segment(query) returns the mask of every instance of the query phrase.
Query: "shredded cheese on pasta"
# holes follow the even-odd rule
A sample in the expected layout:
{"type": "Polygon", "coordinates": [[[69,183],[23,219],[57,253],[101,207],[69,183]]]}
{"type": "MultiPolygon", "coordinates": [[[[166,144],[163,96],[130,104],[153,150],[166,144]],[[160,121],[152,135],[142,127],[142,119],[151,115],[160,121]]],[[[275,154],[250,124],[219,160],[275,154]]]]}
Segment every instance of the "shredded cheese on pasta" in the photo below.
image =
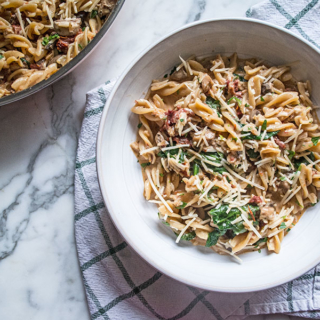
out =
{"type": "Polygon", "coordinates": [[[1,40],[0,57],[0,70],[3,75],[0,78],[0,98],[27,89],[40,82],[47,79],[69,62],[83,50],[95,36],[109,16],[116,3],[112,1],[106,3],[102,0],[91,1],[87,0],[24,1],[16,0],[0,1],[1,21],[0,36],[1,40]]]}
{"type": "Polygon", "coordinates": [[[272,252],[279,253],[282,239],[295,225],[306,208],[317,203],[320,186],[320,128],[310,97],[310,83],[296,82],[290,73],[290,66],[268,66],[254,58],[242,60],[235,54],[228,58],[219,56],[200,60],[193,56],[186,59],[180,57],[181,63],[169,76],[153,81],[146,97],[135,101],[132,111],[139,116],[140,125],[136,141],[131,146],[141,165],[144,179],[144,197],[159,207],[159,217],[167,222],[177,235],[176,242],[188,240],[195,245],[206,246],[221,254],[227,254],[238,259],[237,255],[247,251],[255,251],[265,247],[272,252]]]}

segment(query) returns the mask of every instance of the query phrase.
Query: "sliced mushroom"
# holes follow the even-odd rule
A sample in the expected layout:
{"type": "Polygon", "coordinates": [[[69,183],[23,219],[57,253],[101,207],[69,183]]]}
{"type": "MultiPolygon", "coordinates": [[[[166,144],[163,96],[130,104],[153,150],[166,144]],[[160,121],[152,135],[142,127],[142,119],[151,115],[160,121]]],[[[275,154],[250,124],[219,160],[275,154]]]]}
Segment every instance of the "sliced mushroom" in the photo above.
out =
{"type": "Polygon", "coordinates": [[[55,56],[49,59],[51,60],[48,61],[48,65],[50,65],[54,63],[58,63],[58,60],[64,55],[57,55],[55,56]]]}
{"type": "Polygon", "coordinates": [[[272,85],[269,83],[264,83],[266,84],[262,84],[261,89],[261,94],[264,95],[268,93],[271,93],[272,91],[272,85]]]}
{"type": "Polygon", "coordinates": [[[101,0],[100,5],[98,5],[98,16],[101,18],[107,15],[111,12],[117,1],[115,0],[101,0]]]}
{"type": "Polygon", "coordinates": [[[290,188],[290,186],[288,182],[286,181],[276,181],[275,185],[276,185],[278,193],[283,196],[284,195],[285,195],[290,188]]]}
{"type": "Polygon", "coordinates": [[[260,213],[260,219],[272,220],[273,219],[275,214],[275,210],[274,207],[270,206],[265,206],[261,208],[260,213]]]}
{"type": "Polygon", "coordinates": [[[160,131],[156,134],[155,139],[155,140],[157,144],[157,146],[161,147],[165,147],[167,144],[167,142],[163,136],[160,131]]]}
{"type": "Polygon", "coordinates": [[[182,81],[188,77],[188,76],[184,69],[181,68],[180,70],[176,71],[170,76],[170,80],[178,81],[182,81]]]}
{"type": "Polygon", "coordinates": [[[81,26],[81,22],[82,22],[80,18],[72,18],[70,19],[62,19],[54,21],[54,28],[57,33],[61,36],[71,36],[76,35],[79,31],[81,26]]]}
{"type": "Polygon", "coordinates": [[[46,59],[44,58],[34,63],[30,64],[30,69],[44,70],[46,67],[46,59]]]}
{"type": "Polygon", "coordinates": [[[213,82],[211,78],[208,74],[204,74],[206,75],[202,78],[201,85],[204,92],[205,93],[206,93],[212,88],[213,84],[213,82]]]}

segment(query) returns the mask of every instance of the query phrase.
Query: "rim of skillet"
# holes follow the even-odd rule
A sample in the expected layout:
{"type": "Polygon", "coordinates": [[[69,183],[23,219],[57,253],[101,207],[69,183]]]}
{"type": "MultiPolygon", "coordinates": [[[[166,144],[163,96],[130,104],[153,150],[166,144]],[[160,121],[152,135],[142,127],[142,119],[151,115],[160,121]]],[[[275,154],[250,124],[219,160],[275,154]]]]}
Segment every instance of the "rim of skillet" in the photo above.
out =
{"type": "Polygon", "coordinates": [[[118,0],[115,7],[111,13],[107,20],[99,31],[93,39],[80,53],[64,66],[62,67],[55,73],[47,79],[39,82],[29,88],[23,90],[0,98],[0,107],[21,100],[38,92],[52,84],[61,79],[81,64],[95,49],[107,33],[110,28],[113,24],[121,9],[125,1],[126,0],[118,0]]]}

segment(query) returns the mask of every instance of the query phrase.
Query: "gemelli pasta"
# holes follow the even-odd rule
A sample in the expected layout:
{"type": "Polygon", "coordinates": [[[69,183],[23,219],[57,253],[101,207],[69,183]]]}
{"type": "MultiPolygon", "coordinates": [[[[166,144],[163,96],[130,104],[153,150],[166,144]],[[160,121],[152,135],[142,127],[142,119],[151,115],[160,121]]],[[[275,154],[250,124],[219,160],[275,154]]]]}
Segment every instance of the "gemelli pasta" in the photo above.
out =
{"type": "Polygon", "coordinates": [[[24,90],[43,80],[48,78],[71,60],[83,50],[94,37],[108,18],[117,1],[113,0],[35,0],[28,1],[20,0],[0,0],[0,97],[24,90]]]}
{"type": "Polygon", "coordinates": [[[136,100],[132,112],[139,116],[137,140],[130,145],[142,168],[144,187],[144,197],[150,202],[158,204],[158,218],[176,233],[176,242],[186,240],[198,245],[209,247],[221,254],[229,254],[239,260],[238,254],[248,251],[258,251],[265,247],[271,252],[279,253],[284,236],[296,225],[306,208],[315,205],[318,200],[317,193],[320,187],[320,136],[319,123],[311,97],[311,86],[309,82],[296,82],[290,72],[290,66],[270,66],[256,59],[239,59],[236,53],[229,57],[221,56],[199,60],[194,57],[185,60],[180,57],[182,63],[161,79],[153,81],[145,98],[136,100]]]}

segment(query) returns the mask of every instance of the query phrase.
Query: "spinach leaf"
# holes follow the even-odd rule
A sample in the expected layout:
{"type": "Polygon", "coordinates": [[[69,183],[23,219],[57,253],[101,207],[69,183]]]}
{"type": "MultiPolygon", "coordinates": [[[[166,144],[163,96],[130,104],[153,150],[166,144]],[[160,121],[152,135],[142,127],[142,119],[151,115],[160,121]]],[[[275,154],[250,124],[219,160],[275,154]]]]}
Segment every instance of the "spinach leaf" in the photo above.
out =
{"type": "Polygon", "coordinates": [[[266,237],[264,238],[259,239],[256,243],[255,243],[252,245],[258,246],[259,244],[267,242],[268,238],[266,237]]]}
{"type": "Polygon", "coordinates": [[[194,239],[196,235],[194,231],[191,231],[193,232],[183,234],[181,238],[181,240],[184,240],[189,241],[193,239],[193,237],[194,239]]]}
{"type": "Polygon", "coordinates": [[[237,208],[233,208],[227,213],[229,206],[225,204],[221,206],[217,209],[215,208],[210,210],[209,213],[212,217],[213,223],[218,226],[219,230],[225,230],[232,229],[234,225],[230,223],[238,217],[239,217],[241,213],[239,209],[237,208]]]}
{"type": "Polygon", "coordinates": [[[220,118],[221,116],[221,110],[220,112],[221,106],[219,101],[214,99],[211,97],[207,97],[206,100],[206,104],[211,108],[215,110],[216,110],[217,113],[220,118]]]}
{"type": "MultiPolygon", "coordinates": [[[[255,218],[258,219],[258,215],[260,212],[260,207],[256,205],[248,204],[250,205],[248,205],[255,218]]],[[[246,207],[244,207],[244,210],[247,211],[249,210],[246,210],[246,207]]],[[[250,216],[249,214],[249,218],[250,220],[250,216]]]]}
{"type": "Polygon", "coordinates": [[[254,159],[258,158],[260,156],[260,152],[259,151],[255,152],[254,149],[248,149],[247,151],[246,149],[247,155],[248,153],[249,158],[254,159]]]}
{"type": "Polygon", "coordinates": [[[184,207],[188,204],[186,202],[182,202],[182,205],[181,205],[175,208],[180,209],[186,208],[184,207]]]}
{"type": "Polygon", "coordinates": [[[164,220],[163,221],[160,217],[160,213],[158,211],[158,217],[162,222],[164,224],[170,226],[170,224],[164,220]]]}
{"type": "Polygon", "coordinates": [[[320,138],[320,137],[312,137],[311,140],[314,146],[316,146],[320,138]]]}
{"type": "Polygon", "coordinates": [[[30,70],[30,62],[28,61],[24,58],[20,58],[21,61],[27,65],[30,70]]]}
{"type": "Polygon", "coordinates": [[[282,222],[279,227],[279,229],[285,229],[286,228],[286,224],[283,222],[282,222]]]}
{"type": "MultiPolygon", "coordinates": [[[[222,153],[218,152],[201,152],[200,155],[207,160],[213,162],[218,163],[220,164],[222,159],[224,159],[224,157],[222,153]]],[[[222,166],[220,167],[215,166],[208,163],[206,163],[206,166],[214,172],[220,173],[227,172],[227,170],[223,167],[222,166]]],[[[194,162],[198,164],[198,165],[202,167],[202,164],[200,160],[199,159],[195,159],[194,162]]]]}
{"type": "Polygon", "coordinates": [[[215,230],[208,234],[208,238],[206,242],[206,247],[210,247],[217,244],[217,242],[220,236],[224,234],[225,233],[221,233],[218,229],[215,229],[215,230]]]}
{"type": "Polygon", "coordinates": [[[48,37],[44,37],[42,40],[42,42],[41,42],[43,46],[46,46],[49,42],[49,38],[48,37]]]}
{"type": "Polygon", "coordinates": [[[211,160],[208,158],[213,158],[218,161],[222,160],[223,158],[224,160],[224,157],[223,153],[219,152],[202,152],[201,155],[205,157],[209,160],[211,160]]]}
{"type": "Polygon", "coordinates": [[[221,174],[225,172],[229,172],[223,167],[215,167],[208,164],[207,163],[208,168],[210,165],[210,169],[211,169],[215,172],[221,174]]]}
{"type": "Polygon", "coordinates": [[[59,35],[55,33],[56,34],[51,35],[48,37],[44,37],[42,40],[42,45],[44,46],[48,45],[50,41],[56,39],[60,38],[60,36],[59,35]]]}
{"type": "MultiPolygon", "coordinates": [[[[296,159],[293,163],[295,167],[299,169],[299,168],[303,162],[307,167],[310,163],[303,157],[299,157],[301,158],[296,159]]],[[[312,152],[307,156],[309,157],[311,161],[315,161],[315,158],[313,152],[312,152]]]]}
{"type": "MultiPolygon", "coordinates": [[[[268,132],[266,134],[264,138],[264,140],[267,140],[276,135],[280,132],[279,129],[278,131],[268,132]]],[[[261,138],[260,139],[261,141],[261,138]]]]}
{"type": "Polygon", "coordinates": [[[238,234],[244,233],[248,230],[244,227],[242,220],[241,222],[239,222],[233,225],[233,229],[232,230],[234,234],[232,235],[234,236],[238,234]]]}
{"type": "Polygon", "coordinates": [[[237,77],[240,81],[244,82],[248,82],[248,80],[247,80],[242,76],[238,74],[234,73],[233,74],[237,80],[237,77]]]}
{"type": "Polygon", "coordinates": [[[293,162],[295,163],[293,163],[296,168],[298,169],[301,165],[303,163],[307,166],[309,163],[306,159],[302,157],[303,158],[300,158],[295,161],[293,162]]]}
{"type": "Polygon", "coordinates": [[[98,11],[96,10],[92,10],[91,13],[90,18],[92,18],[92,19],[96,17],[98,15],[98,11]]]}
{"type": "Polygon", "coordinates": [[[149,162],[145,163],[141,163],[141,167],[143,168],[147,168],[146,167],[151,165],[151,163],[149,162]]]}
{"type": "MultiPolygon", "coordinates": [[[[241,134],[243,134],[250,133],[250,135],[245,136],[240,139],[244,140],[248,139],[249,140],[256,140],[260,141],[261,139],[262,134],[261,136],[261,134],[256,136],[256,135],[251,134],[253,133],[242,131],[241,134]]],[[[277,135],[280,131],[274,131],[272,132],[267,132],[264,138],[264,140],[268,140],[269,139],[273,136],[277,135]]]]}
{"type": "Polygon", "coordinates": [[[314,162],[316,160],[314,155],[312,151],[309,156],[310,159],[314,162]]]}
{"type": "Polygon", "coordinates": [[[262,125],[261,130],[264,131],[267,129],[267,120],[264,120],[263,124],[262,125]]]}
{"type": "Polygon", "coordinates": [[[196,162],[193,167],[193,174],[194,176],[198,174],[199,172],[199,168],[200,168],[198,164],[196,162]]]}
{"type": "Polygon", "coordinates": [[[61,37],[57,34],[54,34],[49,36],[49,41],[54,39],[58,39],[61,37]]]}
{"type": "Polygon", "coordinates": [[[167,157],[166,153],[167,154],[165,151],[160,151],[157,155],[157,156],[162,158],[166,158],[167,157]]]}
{"type": "Polygon", "coordinates": [[[294,157],[295,153],[295,151],[289,150],[288,149],[289,155],[288,156],[290,160],[294,157]]]}
{"type": "MultiPolygon", "coordinates": [[[[226,204],[222,204],[219,208],[215,208],[209,211],[210,216],[211,215],[213,223],[218,227],[209,234],[206,244],[206,246],[211,246],[216,244],[220,236],[224,235],[229,230],[231,231],[233,236],[243,233],[247,232],[247,229],[243,225],[243,221],[239,222],[235,224],[230,223],[241,215],[241,211],[237,208],[233,208],[227,213],[229,206],[226,204]]],[[[253,205],[249,205],[250,209],[255,217],[259,213],[260,209],[259,206],[253,205]]],[[[247,206],[244,206],[240,208],[245,211],[249,211],[247,206]]]]}
{"type": "Polygon", "coordinates": [[[251,132],[242,131],[241,134],[246,134],[250,133],[250,134],[240,138],[242,139],[240,140],[261,140],[261,135],[257,135],[257,136],[252,134],[251,132]]]}
{"type": "MultiPolygon", "coordinates": [[[[169,157],[172,158],[176,158],[179,152],[179,150],[178,148],[176,149],[161,151],[160,151],[157,155],[162,158],[167,158],[168,153],[169,155],[169,157]]],[[[179,158],[179,163],[183,163],[184,161],[184,156],[187,154],[182,148],[181,151],[179,158]]]]}
{"type": "Polygon", "coordinates": [[[236,101],[239,107],[240,107],[242,103],[240,99],[237,97],[234,96],[230,98],[227,102],[227,104],[230,104],[231,101],[234,100],[236,101]]]}

